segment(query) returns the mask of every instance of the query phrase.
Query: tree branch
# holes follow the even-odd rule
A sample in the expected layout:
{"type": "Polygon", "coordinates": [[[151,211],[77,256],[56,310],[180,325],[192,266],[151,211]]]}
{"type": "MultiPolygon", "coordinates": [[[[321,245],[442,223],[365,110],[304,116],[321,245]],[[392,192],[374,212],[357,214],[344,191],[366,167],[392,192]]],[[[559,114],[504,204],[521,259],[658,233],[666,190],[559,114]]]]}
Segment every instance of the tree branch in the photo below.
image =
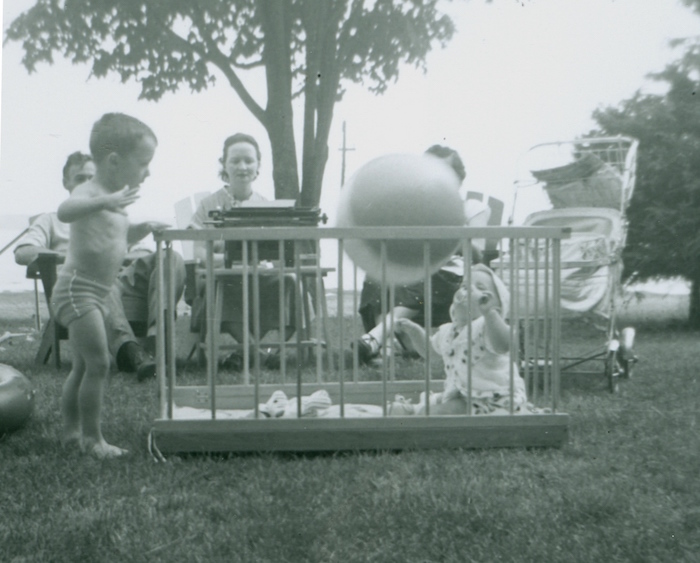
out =
{"type": "Polygon", "coordinates": [[[205,23],[201,18],[201,14],[195,10],[193,21],[201,33],[207,51],[204,52],[203,58],[213,64],[220,69],[244,104],[261,123],[266,126],[267,119],[265,111],[255,100],[249,92],[233,68],[228,58],[220,50],[210,36],[205,33],[205,23]]]}

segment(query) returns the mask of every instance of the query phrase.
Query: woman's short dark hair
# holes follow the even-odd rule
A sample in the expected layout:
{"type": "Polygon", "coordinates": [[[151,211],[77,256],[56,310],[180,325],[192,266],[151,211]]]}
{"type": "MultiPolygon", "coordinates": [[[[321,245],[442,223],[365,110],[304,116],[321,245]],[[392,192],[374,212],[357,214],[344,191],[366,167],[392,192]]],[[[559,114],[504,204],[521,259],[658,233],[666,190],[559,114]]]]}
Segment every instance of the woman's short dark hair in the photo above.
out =
{"type": "Polygon", "coordinates": [[[456,150],[446,146],[435,144],[430,147],[426,150],[426,154],[430,154],[442,159],[449,159],[450,164],[453,169],[462,183],[466,177],[466,170],[463,162],[456,150]]]}
{"type": "Polygon", "coordinates": [[[223,152],[222,156],[219,160],[222,167],[219,174],[223,181],[228,180],[228,176],[225,170],[225,164],[228,148],[232,145],[238,143],[247,143],[251,145],[255,148],[257,158],[259,163],[261,160],[261,152],[258,144],[254,137],[248,134],[242,133],[237,133],[230,136],[224,141],[223,152]]]}

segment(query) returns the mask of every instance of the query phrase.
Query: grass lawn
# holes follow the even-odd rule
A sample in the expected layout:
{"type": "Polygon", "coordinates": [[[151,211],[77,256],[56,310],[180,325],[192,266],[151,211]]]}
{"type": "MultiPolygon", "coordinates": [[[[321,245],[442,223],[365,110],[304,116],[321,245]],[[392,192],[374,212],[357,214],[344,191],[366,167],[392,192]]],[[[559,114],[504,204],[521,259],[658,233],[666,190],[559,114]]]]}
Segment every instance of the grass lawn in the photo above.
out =
{"type": "MultiPolygon", "coordinates": [[[[58,445],[60,387],[68,371],[32,365],[37,343],[20,338],[0,344],[0,361],[25,372],[36,388],[36,409],[28,425],[0,440],[0,541],[2,561],[81,561],[406,562],[442,561],[467,562],[606,562],[623,561],[696,562],[700,553],[700,386],[695,358],[700,335],[685,328],[678,300],[648,299],[630,302],[621,315],[637,329],[636,349],[640,359],[632,380],[622,382],[620,394],[608,394],[603,379],[592,385],[564,385],[561,409],[571,415],[569,441],[562,449],[450,450],[301,455],[169,456],[167,463],[155,463],[146,450],[146,437],[157,412],[156,382],[138,384],[133,377],[113,373],[107,390],[102,428],[108,440],[132,451],[127,459],[100,462],[58,445]]],[[[32,319],[0,315],[0,332],[28,332],[32,319]]],[[[1,294],[3,305],[14,297],[1,294]]]]}

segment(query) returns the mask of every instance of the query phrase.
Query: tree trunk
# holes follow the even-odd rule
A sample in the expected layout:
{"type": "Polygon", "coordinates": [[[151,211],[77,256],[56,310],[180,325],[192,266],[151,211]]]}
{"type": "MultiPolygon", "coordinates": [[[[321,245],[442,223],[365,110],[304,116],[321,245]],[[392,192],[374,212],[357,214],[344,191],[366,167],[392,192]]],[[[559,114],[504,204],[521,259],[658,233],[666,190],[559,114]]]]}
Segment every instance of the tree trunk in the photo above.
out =
{"type": "Polygon", "coordinates": [[[271,143],[273,174],[276,199],[299,199],[299,180],[293,122],[291,61],[291,33],[288,14],[290,7],[288,1],[267,2],[262,0],[257,3],[261,18],[261,26],[265,35],[264,59],[267,84],[267,99],[265,126],[271,143]]]}
{"type": "Polygon", "coordinates": [[[688,319],[690,327],[696,329],[700,329],[700,279],[691,280],[690,300],[689,315],[688,319]]]}
{"type": "Polygon", "coordinates": [[[332,119],[333,107],[336,101],[339,83],[339,74],[337,54],[337,34],[344,12],[344,3],[336,4],[334,8],[327,0],[314,0],[304,4],[303,22],[306,33],[306,63],[304,131],[301,197],[301,205],[308,207],[318,206],[320,199],[324,172],[328,157],[328,140],[332,119]]]}

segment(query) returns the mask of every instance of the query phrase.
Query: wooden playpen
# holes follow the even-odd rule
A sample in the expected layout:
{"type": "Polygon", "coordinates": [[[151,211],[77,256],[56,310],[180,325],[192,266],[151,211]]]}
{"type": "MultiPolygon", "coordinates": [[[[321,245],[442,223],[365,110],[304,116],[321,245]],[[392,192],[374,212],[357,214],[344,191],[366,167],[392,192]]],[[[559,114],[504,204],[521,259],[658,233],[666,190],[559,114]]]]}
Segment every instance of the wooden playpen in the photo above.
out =
{"type": "MultiPolygon", "coordinates": [[[[559,283],[560,239],[568,237],[568,229],[548,227],[440,227],[396,228],[254,227],[195,230],[166,230],[155,234],[159,264],[158,294],[163,310],[174,311],[173,294],[172,246],[175,241],[201,241],[206,245],[207,261],[200,265],[206,285],[206,369],[193,376],[189,365],[185,371],[177,360],[174,316],[162,314],[158,320],[157,359],[159,410],[149,435],[149,446],[154,455],[185,452],[387,450],[456,447],[560,447],[567,439],[568,415],[559,408],[559,283]],[[535,260],[511,260],[498,271],[514,281],[517,269],[527,268],[541,288],[534,303],[519,303],[519,292],[510,293],[511,368],[509,389],[512,397],[515,377],[524,377],[528,396],[527,409],[511,408],[484,415],[468,411],[466,415],[442,416],[431,414],[429,403],[421,415],[391,416],[389,405],[398,393],[410,400],[442,389],[445,377],[434,352],[424,360],[403,360],[386,345],[375,366],[362,366],[351,343],[362,333],[357,312],[361,273],[344,258],[347,241],[372,241],[385,263],[392,242],[411,240],[423,253],[426,326],[430,326],[432,299],[430,270],[432,241],[456,240],[466,265],[471,263],[473,238],[495,241],[501,251],[522,244],[547,249],[535,260]],[[215,265],[214,245],[216,241],[241,242],[241,262],[233,267],[241,278],[244,298],[241,314],[247,330],[239,346],[243,359],[242,373],[231,374],[219,369],[221,282],[232,270],[215,265]],[[260,331],[258,311],[260,304],[259,280],[262,275],[279,276],[280,328],[290,315],[295,320],[293,337],[283,329],[268,339],[260,331]],[[260,262],[257,245],[276,240],[280,251],[276,261],[260,262]],[[267,369],[260,360],[261,349],[273,349],[281,361],[277,369],[267,369]],[[285,277],[295,280],[292,311],[284,311],[289,294],[283,290],[285,277]],[[330,271],[337,277],[337,288],[325,289],[325,280],[330,271]],[[337,257],[326,263],[320,249],[332,248],[337,257]],[[525,318],[519,318],[519,311],[526,311],[525,318]]],[[[382,310],[387,312],[395,290],[382,274],[382,310]]],[[[464,266],[465,280],[470,281],[471,266],[464,266]]]]}

